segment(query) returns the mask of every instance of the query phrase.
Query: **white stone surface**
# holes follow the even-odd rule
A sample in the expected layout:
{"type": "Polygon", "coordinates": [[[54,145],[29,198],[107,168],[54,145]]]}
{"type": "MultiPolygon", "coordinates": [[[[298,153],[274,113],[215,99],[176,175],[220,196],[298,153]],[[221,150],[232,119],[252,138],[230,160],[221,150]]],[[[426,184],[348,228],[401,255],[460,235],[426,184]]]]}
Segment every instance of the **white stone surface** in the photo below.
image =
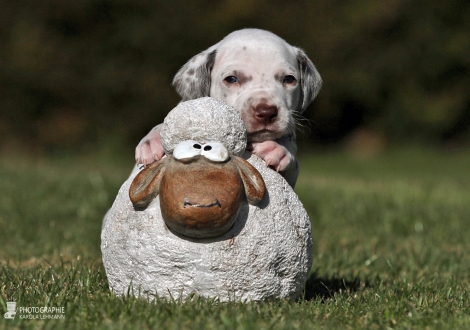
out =
{"type": "Polygon", "coordinates": [[[236,155],[241,155],[246,148],[247,140],[245,125],[238,112],[224,102],[210,97],[205,97],[197,99],[179,103],[166,117],[161,129],[161,140],[166,154],[171,155],[175,146],[181,142],[188,140],[196,140],[201,143],[216,141],[223,143],[229,152],[236,155]]]}
{"type": "MultiPolygon", "coordinates": [[[[101,237],[101,246],[103,261],[111,290],[118,294],[127,294],[129,286],[133,286],[135,294],[164,297],[185,298],[194,293],[205,297],[216,298],[221,301],[236,300],[261,300],[269,298],[297,298],[302,294],[312,262],[312,248],[310,219],[298,197],[282,176],[267,167],[263,161],[256,156],[245,153],[245,157],[262,175],[268,191],[258,206],[244,204],[234,225],[228,233],[216,238],[199,240],[180,237],[169,230],[162,219],[158,196],[144,211],[135,211],[128,195],[129,188],[136,172],[123,184],[112,207],[105,216],[101,237]]],[[[208,125],[199,131],[206,135],[210,128],[221,131],[224,125],[214,126],[211,120],[203,121],[204,117],[218,116],[217,112],[231,111],[217,104],[209,115],[202,112],[196,116],[198,122],[208,125]]],[[[230,141],[226,149],[241,154],[238,145],[247,142],[236,142],[238,130],[235,135],[218,132],[220,141],[230,141]]],[[[171,150],[180,139],[169,140],[167,135],[166,149],[171,150]]],[[[213,107],[212,98],[197,104],[202,109],[206,106],[213,107]]],[[[197,133],[182,139],[198,140],[197,133]]],[[[189,130],[189,123],[180,127],[189,130]]],[[[217,140],[210,133],[209,141],[217,140]]],[[[184,112],[192,111],[190,106],[184,112]]],[[[194,118],[194,113],[187,118],[194,118]]]]}

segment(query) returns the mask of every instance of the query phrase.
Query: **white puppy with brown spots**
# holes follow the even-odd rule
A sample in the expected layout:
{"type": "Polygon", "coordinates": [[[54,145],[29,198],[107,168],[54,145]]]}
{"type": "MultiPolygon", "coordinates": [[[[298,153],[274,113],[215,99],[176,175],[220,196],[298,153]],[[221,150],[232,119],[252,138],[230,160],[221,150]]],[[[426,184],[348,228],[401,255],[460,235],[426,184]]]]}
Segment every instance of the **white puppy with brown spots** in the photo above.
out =
{"type": "MultiPolygon", "coordinates": [[[[173,84],[184,101],[207,96],[222,100],[239,111],[247,129],[249,144],[247,150],[257,155],[265,161],[267,165],[281,173],[292,187],[295,185],[299,171],[296,158],[295,129],[296,123],[295,116],[302,113],[319,92],[322,82],[321,77],[311,61],[301,49],[292,46],[273,33],[257,29],[244,29],[231,33],[215,45],[195,56],[180,69],[174,78],[173,84]]],[[[138,164],[149,164],[163,157],[164,153],[160,139],[160,124],[138,143],[135,156],[138,164]]]]}

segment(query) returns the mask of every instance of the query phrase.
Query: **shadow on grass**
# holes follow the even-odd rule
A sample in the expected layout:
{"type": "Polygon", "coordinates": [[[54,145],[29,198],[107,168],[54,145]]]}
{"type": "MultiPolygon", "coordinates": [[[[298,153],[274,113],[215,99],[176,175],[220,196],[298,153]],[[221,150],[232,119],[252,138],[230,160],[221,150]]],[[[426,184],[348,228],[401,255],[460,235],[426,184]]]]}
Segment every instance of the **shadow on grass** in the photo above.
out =
{"type": "Polygon", "coordinates": [[[324,301],[333,297],[335,294],[343,292],[355,292],[361,288],[371,287],[371,284],[367,281],[361,281],[360,279],[356,278],[349,280],[342,278],[333,277],[329,278],[325,277],[318,277],[317,272],[313,272],[308,279],[306,284],[305,291],[304,299],[307,301],[318,299],[324,301]]]}

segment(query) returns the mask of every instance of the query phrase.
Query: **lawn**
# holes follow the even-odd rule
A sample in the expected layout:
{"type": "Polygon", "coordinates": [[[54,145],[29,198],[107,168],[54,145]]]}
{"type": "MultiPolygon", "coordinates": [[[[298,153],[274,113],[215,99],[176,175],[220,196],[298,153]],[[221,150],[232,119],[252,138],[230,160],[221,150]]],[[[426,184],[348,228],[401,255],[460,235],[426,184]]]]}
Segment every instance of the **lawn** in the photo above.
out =
{"type": "Polygon", "coordinates": [[[6,313],[8,301],[16,301],[18,307],[64,307],[63,319],[19,319],[19,312],[13,320],[0,318],[0,329],[151,329],[435,329],[470,329],[470,152],[447,153],[411,148],[390,151],[375,158],[361,159],[342,153],[319,153],[301,156],[301,174],[296,189],[311,218],[313,235],[314,261],[303,299],[293,302],[278,300],[254,303],[224,303],[194,297],[187,301],[151,301],[131,296],[117,297],[109,291],[100,253],[100,233],[102,217],[113,201],[118,189],[129,173],[132,165],[132,154],[119,156],[104,153],[46,157],[23,157],[2,155],[0,162],[0,312],[6,313]]]}

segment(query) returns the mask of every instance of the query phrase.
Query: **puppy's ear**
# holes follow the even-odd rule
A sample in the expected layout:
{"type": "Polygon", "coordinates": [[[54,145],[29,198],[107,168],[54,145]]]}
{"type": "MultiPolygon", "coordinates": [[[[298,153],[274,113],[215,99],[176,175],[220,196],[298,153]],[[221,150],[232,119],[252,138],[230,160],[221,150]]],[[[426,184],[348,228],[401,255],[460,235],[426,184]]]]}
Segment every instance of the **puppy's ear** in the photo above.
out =
{"type": "Polygon", "coordinates": [[[130,187],[129,192],[129,197],[135,208],[142,209],[147,207],[154,198],[158,195],[159,191],[161,178],[164,172],[168,159],[169,158],[163,158],[158,161],[151,164],[140,172],[138,174],[133,180],[130,187]]]}
{"type": "Polygon", "coordinates": [[[178,71],[173,80],[173,85],[182,98],[183,101],[209,96],[211,85],[211,71],[214,64],[216,53],[216,44],[208,49],[193,57],[178,71]]]}
{"type": "Polygon", "coordinates": [[[261,175],[256,168],[255,168],[243,158],[236,156],[231,156],[231,158],[235,163],[238,167],[239,173],[243,182],[247,199],[249,203],[253,205],[257,205],[263,198],[266,191],[265,183],[261,175]]]}
{"type": "Polygon", "coordinates": [[[300,49],[295,47],[297,54],[297,59],[299,64],[300,72],[300,79],[302,94],[302,103],[298,110],[302,113],[313,100],[317,95],[322,85],[322,80],[319,73],[316,69],[314,65],[311,61],[307,56],[304,51],[300,49]]]}

